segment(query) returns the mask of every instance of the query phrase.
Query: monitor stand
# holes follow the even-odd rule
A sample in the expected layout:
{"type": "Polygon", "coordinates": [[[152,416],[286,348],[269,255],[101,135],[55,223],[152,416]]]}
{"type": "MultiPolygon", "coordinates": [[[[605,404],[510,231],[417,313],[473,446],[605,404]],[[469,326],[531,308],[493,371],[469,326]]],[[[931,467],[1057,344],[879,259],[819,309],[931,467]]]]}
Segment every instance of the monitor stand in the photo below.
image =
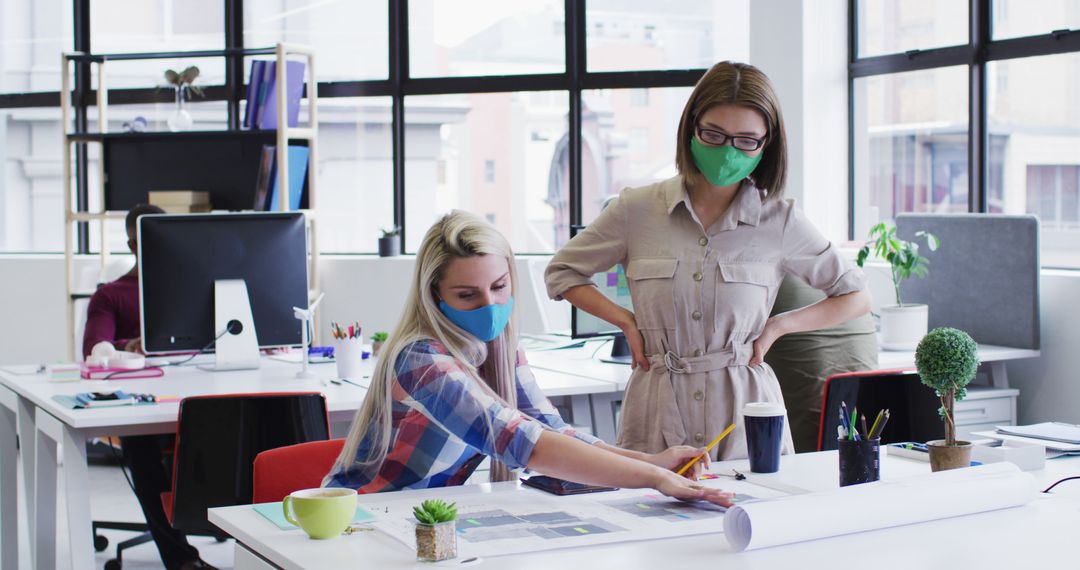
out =
{"type": "Polygon", "coordinates": [[[216,361],[214,365],[207,365],[200,368],[213,371],[222,371],[256,369],[260,368],[260,358],[259,347],[246,284],[243,280],[234,279],[230,280],[215,280],[214,287],[215,336],[221,335],[215,343],[216,361]]]}
{"type": "Polygon", "coordinates": [[[629,345],[624,334],[619,333],[613,336],[613,343],[610,356],[606,357],[601,357],[601,362],[632,365],[632,356],[629,345]]]}

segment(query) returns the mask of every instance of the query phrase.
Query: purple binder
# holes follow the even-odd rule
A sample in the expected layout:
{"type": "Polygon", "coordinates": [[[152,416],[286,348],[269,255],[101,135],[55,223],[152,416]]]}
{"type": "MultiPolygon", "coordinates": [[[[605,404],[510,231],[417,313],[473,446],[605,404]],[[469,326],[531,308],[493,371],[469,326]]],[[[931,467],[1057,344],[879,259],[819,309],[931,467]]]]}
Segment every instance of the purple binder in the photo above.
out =
{"type": "MultiPolygon", "coordinates": [[[[304,87],[304,81],[305,63],[300,61],[286,61],[286,97],[288,126],[296,127],[298,122],[300,103],[304,87]]],[[[259,129],[274,129],[278,128],[277,119],[277,88],[276,83],[281,75],[271,69],[269,80],[265,85],[266,89],[265,97],[259,109],[259,120],[257,124],[259,129]]],[[[276,62],[269,67],[276,68],[276,62]]]]}

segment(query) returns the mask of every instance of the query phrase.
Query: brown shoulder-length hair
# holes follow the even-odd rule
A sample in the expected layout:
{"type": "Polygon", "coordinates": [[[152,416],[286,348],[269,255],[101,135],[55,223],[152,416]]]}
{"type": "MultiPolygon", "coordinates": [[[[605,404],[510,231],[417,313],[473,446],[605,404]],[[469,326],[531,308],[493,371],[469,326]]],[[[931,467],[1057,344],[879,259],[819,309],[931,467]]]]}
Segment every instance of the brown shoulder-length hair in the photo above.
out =
{"type": "Polygon", "coordinates": [[[688,178],[702,176],[691,155],[690,143],[695,133],[698,120],[710,108],[717,105],[738,105],[755,109],[764,116],[767,126],[766,140],[761,160],[751,176],[756,186],[766,192],[766,200],[776,199],[782,196],[786,182],[787,154],[786,135],[779,100],[767,76],[757,68],[749,64],[724,61],[713,66],[697,83],[686,104],[680,120],[676,153],[676,164],[678,171],[688,178]]]}

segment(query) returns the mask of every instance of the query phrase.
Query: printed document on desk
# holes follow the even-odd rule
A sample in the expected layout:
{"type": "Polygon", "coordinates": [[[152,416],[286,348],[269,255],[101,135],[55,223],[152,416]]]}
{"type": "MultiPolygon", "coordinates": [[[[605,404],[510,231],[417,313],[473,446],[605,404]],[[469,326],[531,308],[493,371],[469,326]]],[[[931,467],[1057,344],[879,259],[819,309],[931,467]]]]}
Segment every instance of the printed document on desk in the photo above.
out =
{"type": "MultiPolygon", "coordinates": [[[[666,497],[653,490],[629,489],[606,493],[555,497],[530,488],[496,497],[472,495],[456,500],[458,510],[457,527],[460,558],[500,556],[600,544],[669,538],[722,532],[725,508],[703,502],[689,503],[666,497]]],[[[415,521],[411,511],[417,500],[407,496],[386,501],[380,496],[361,504],[379,517],[373,525],[409,548],[415,548],[415,521]]],[[[701,483],[716,485],[737,493],[736,504],[759,498],[782,497],[783,493],[742,481],[714,480],[701,483]]]]}
{"type": "Polygon", "coordinates": [[[1046,447],[1050,456],[1050,450],[1073,453],[1080,452],[1080,445],[1069,444],[1040,439],[1005,434],[994,431],[977,431],[970,433],[974,436],[989,438],[1000,441],[1017,441],[1032,444],[1042,445],[1046,447]]]}
{"type": "Polygon", "coordinates": [[[1024,426],[996,426],[997,432],[1002,434],[1025,437],[1073,445],[1080,445],[1080,425],[1076,425],[1057,422],[1046,422],[1024,426]]]}

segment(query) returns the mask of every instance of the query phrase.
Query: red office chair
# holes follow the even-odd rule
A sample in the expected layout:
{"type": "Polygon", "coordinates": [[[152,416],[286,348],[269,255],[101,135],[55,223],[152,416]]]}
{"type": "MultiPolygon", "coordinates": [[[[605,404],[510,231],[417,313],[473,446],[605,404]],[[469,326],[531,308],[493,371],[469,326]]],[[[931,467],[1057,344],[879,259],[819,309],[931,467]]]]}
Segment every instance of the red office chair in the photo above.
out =
{"type": "Polygon", "coordinates": [[[252,503],[253,464],[257,455],[264,451],[294,444],[329,439],[329,424],[325,399],[320,393],[271,393],[189,397],[180,402],[172,491],[161,495],[166,517],[174,527],[187,533],[220,536],[221,532],[208,522],[206,513],[209,508],[252,503]]]}
{"type": "Polygon", "coordinates": [[[839,410],[841,402],[845,402],[850,413],[856,408],[872,422],[879,410],[890,408],[890,419],[881,435],[882,444],[906,441],[926,441],[943,438],[943,426],[936,412],[940,404],[933,390],[921,384],[920,378],[914,369],[844,373],[831,376],[825,382],[818,433],[818,451],[837,449],[837,427],[839,423],[839,410]]]}
{"type": "Polygon", "coordinates": [[[345,439],[336,439],[297,444],[261,452],[255,458],[253,469],[253,503],[260,503],[281,501],[284,497],[297,490],[319,487],[326,474],[330,471],[344,444],[345,439]]]}

